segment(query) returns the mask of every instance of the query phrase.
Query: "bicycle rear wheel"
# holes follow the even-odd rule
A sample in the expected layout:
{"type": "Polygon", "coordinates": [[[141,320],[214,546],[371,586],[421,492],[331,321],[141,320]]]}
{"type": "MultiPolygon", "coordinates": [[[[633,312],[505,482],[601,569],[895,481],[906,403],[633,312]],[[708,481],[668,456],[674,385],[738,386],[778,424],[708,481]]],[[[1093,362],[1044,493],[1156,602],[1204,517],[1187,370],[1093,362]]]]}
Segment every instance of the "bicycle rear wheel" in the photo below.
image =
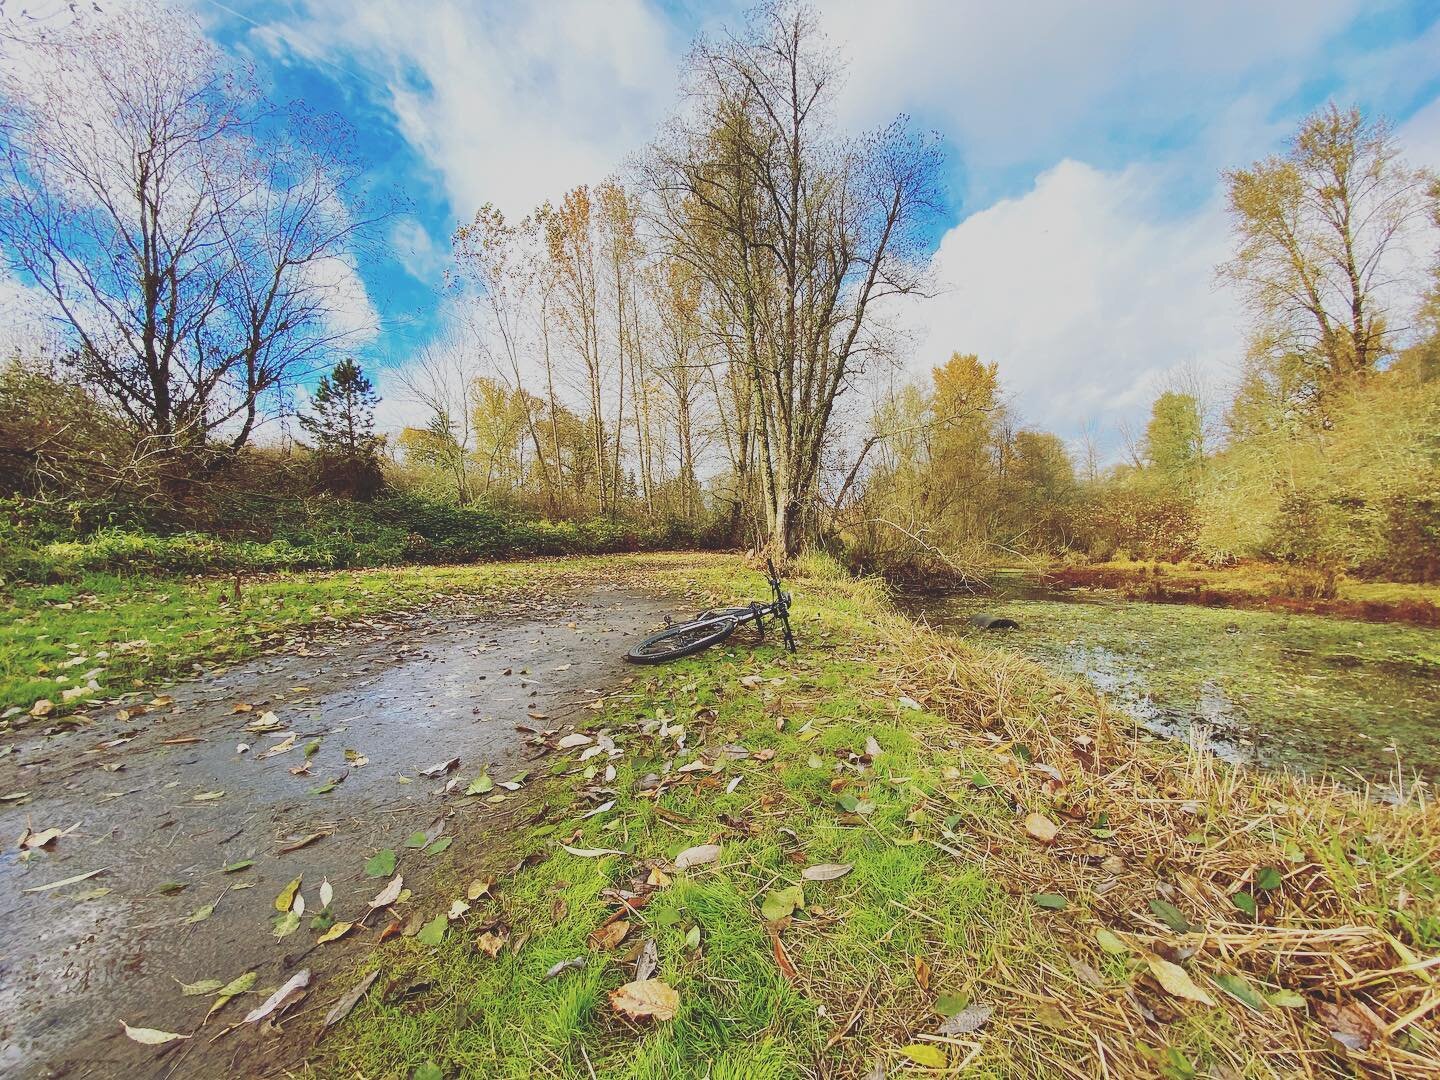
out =
{"type": "Polygon", "coordinates": [[[628,651],[626,658],[631,662],[648,664],[661,663],[697,653],[728,638],[737,626],[736,618],[727,616],[690,622],[671,627],[644,639],[628,651]]]}

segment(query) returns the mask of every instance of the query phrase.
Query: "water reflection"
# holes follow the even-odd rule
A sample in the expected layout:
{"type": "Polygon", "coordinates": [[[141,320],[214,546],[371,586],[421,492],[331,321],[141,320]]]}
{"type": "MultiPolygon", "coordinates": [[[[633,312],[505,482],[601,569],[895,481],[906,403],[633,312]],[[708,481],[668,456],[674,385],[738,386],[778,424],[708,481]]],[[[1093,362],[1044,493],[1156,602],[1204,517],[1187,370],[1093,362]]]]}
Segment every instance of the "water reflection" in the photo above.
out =
{"type": "Polygon", "coordinates": [[[1015,650],[1062,673],[1081,675],[1148,730],[1167,737],[1185,738],[1202,725],[1213,748],[1226,759],[1333,773],[1343,779],[1384,784],[1395,780],[1397,761],[1406,779],[1418,774],[1433,783],[1440,774],[1440,631],[1270,612],[1239,611],[1127,601],[1088,591],[1067,594],[1011,579],[990,595],[957,598],[903,597],[903,606],[940,628],[993,647],[1015,650]],[[968,621],[981,612],[1013,617],[1020,629],[1000,631],[975,630],[968,621]]]}

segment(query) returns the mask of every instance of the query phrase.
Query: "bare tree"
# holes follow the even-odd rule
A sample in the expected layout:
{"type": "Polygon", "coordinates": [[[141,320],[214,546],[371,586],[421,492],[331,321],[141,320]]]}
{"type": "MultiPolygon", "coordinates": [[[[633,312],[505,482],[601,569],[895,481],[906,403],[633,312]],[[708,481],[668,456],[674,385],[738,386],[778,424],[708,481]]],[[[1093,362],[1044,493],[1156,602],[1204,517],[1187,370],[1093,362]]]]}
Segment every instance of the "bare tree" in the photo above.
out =
{"type": "Polygon", "coordinates": [[[172,452],[193,453],[221,439],[233,449],[243,446],[267,403],[329,360],[329,349],[347,335],[330,316],[337,286],[356,281],[348,249],[367,222],[357,214],[352,190],[358,174],[335,122],[269,108],[246,73],[228,69],[190,16],[161,7],[140,6],[40,27],[15,47],[22,60],[0,73],[0,149],[5,177],[0,196],[0,242],[22,276],[47,294],[55,316],[75,339],[82,374],[142,432],[172,452]]]}
{"type": "Polygon", "coordinates": [[[465,506],[475,497],[470,474],[471,452],[474,447],[474,395],[476,381],[480,374],[479,353],[473,329],[458,321],[437,339],[425,345],[399,372],[400,381],[410,399],[424,407],[429,415],[426,429],[431,437],[426,442],[429,455],[454,481],[457,502],[465,506]]]}
{"type": "Polygon", "coordinates": [[[938,150],[930,140],[912,134],[904,118],[859,139],[837,134],[830,123],[840,70],[808,8],[774,2],[757,10],[740,34],[697,44],[688,66],[692,109],[654,151],[649,169],[661,229],[679,256],[690,260],[724,298],[757,404],[758,439],[769,541],[781,554],[793,554],[814,522],[822,457],[828,446],[836,402],[870,358],[885,354],[891,343],[876,309],[887,299],[921,291],[926,268],[923,230],[939,207],[938,150]]]}

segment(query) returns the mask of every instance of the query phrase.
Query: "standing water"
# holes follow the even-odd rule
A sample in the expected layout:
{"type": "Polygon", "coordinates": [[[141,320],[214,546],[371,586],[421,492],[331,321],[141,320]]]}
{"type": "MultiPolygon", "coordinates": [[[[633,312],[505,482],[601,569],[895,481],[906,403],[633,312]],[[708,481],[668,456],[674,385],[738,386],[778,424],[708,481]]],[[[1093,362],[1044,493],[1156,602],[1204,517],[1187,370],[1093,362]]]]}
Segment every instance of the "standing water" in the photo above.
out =
{"type": "Polygon", "coordinates": [[[992,591],[959,597],[903,596],[902,605],[911,615],[979,644],[1018,652],[1059,673],[1082,676],[1146,728],[1166,736],[1186,736],[1193,726],[1204,725],[1216,750],[1231,759],[1332,774],[1345,781],[1394,782],[1398,770],[1408,783],[1417,774],[1433,784],[1440,776],[1440,630],[1323,617],[1129,601],[1091,590],[1063,591],[1036,586],[1017,575],[1001,575],[992,591]],[[981,630],[969,624],[980,613],[1015,619],[1019,629],[981,630]]]}

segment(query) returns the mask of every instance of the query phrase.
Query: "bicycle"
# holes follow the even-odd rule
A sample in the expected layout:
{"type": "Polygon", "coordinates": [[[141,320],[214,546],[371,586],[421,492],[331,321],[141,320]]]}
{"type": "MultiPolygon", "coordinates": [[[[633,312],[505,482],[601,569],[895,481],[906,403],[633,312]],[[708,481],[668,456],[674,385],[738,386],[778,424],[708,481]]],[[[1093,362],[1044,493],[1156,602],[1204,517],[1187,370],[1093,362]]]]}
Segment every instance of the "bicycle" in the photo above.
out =
{"type": "Polygon", "coordinates": [[[772,594],[772,601],[765,605],[753,600],[748,606],[704,610],[695,619],[671,626],[644,639],[628,651],[625,658],[632,663],[650,664],[661,663],[691,655],[724,641],[742,624],[753,622],[763,642],[765,635],[765,618],[773,618],[780,622],[786,647],[793,653],[796,647],[789,620],[791,595],[784,591],[772,561],[767,558],[767,578],[772,594]]]}

